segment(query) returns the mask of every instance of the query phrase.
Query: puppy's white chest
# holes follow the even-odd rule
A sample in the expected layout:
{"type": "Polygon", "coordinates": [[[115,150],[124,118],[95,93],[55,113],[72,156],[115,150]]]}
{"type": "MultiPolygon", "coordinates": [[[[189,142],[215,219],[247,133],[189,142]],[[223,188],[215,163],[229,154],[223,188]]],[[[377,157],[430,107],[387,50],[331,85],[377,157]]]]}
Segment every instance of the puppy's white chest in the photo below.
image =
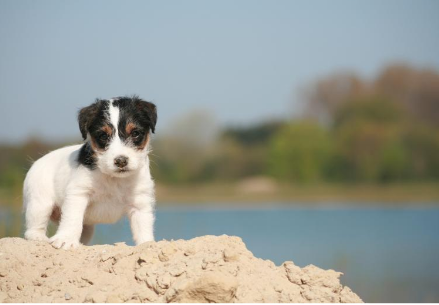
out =
{"type": "Polygon", "coordinates": [[[113,223],[118,221],[123,216],[126,211],[127,205],[131,199],[131,188],[121,183],[101,183],[95,187],[90,199],[87,209],[84,216],[84,224],[113,223]]]}

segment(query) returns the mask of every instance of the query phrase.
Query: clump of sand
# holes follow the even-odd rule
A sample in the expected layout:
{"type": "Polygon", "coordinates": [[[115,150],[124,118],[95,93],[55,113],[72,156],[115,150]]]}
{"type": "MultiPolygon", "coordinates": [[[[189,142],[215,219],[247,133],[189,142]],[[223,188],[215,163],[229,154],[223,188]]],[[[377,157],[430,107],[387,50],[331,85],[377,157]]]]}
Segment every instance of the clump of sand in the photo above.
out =
{"type": "Polygon", "coordinates": [[[278,267],[271,261],[255,258],[239,237],[219,236],[205,236],[187,240],[149,242],[136,247],[127,246],[123,243],[111,245],[82,246],[76,250],[68,251],[55,249],[47,243],[26,241],[20,238],[5,238],[0,240],[0,302],[363,302],[360,298],[347,287],[340,284],[339,278],[341,273],[330,270],[323,270],[311,265],[301,268],[288,261],[278,267]]]}

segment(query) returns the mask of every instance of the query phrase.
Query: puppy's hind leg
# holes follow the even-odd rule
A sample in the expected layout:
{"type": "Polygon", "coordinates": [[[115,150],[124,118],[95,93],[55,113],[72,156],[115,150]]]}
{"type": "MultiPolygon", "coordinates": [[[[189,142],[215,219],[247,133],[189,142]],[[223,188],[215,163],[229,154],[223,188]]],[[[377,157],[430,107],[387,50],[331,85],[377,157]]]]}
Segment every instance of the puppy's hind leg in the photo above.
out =
{"type": "Polygon", "coordinates": [[[26,230],[24,235],[26,239],[30,240],[43,241],[48,241],[48,237],[46,235],[46,231],[50,216],[51,216],[54,204],[46,201],[35,198],[30,198],[25,204],[25,212],[26,226],[26,230]]]}
{"type": "Polygon", "coordinates": [[[94,232],[94,225],[83,225],[83,228],[81,236],[80,241],[82,244],[87,245],[91,240],[93,236],[94,232]]]}

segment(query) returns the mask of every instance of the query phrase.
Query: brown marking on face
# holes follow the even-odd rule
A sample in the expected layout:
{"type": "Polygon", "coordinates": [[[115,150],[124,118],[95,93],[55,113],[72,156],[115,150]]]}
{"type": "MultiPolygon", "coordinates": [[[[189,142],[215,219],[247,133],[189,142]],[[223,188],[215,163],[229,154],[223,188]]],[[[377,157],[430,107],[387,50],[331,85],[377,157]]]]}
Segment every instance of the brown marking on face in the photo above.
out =
{"type": "Polygon", "coordinates": [[[138,150],[142,150],[148,145],[150,137],[150,133],[148,133],[144,138],[142,142],[138,147],[137,145],[138,150]]]}
{"type": "MultiPolygon", "coordinates": [[[[96,141],[95,137],[92,136],[91,139],[91,145],[94,151],[104,151],[105,149],[100,147],[96,141]]],[[[112,127],[108,125],[105,125],[101,127],[100,130],[101,131],[105,132],[108,136],[110,138],[112,137],[113,131],[112,127]]]]}
{"type": "Polygon", "coordinates": [[[96,143],[94,137],[91,137],[91,142],[90,140],[92,148],[94,151],[99,151],[103,149],[100,149],[98,145],[96,143]]]}
{"type": "Polygon", "coordinates": [[[134,123],[130,122],[126,125],[125,130],[127,135],[130,135],[133,130],[136,129],[137,126],[134,123]]]}
{"type": "Polygon", "coordinates": [[[107,133],[108,136],[111,137],[113,131],[111,127],[109,125],[105,125],[100,129],[103,131],[106,133],[107,133]]]}

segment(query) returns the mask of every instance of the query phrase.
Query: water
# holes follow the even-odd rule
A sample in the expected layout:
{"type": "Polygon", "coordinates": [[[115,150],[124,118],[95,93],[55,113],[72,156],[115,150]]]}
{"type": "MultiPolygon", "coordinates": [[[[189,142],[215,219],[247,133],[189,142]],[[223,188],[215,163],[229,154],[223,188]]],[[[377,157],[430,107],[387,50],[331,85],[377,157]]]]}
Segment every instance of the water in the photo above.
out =
{"type": "MultiPolygon", "coordinates": [[[[159,209],[156,216],[156,239],[188,239],[203,235],[220,235],[224,234],[240,236],[255,256],[273,261],[278,265],[285,261],[290,260],[301,267],[311,264],[327,269],[333,269],[343,272],[342,283],[348,286],[367,302],[439,302],[439,209],[374,209],[370,208],[358,209],[314,209],[304,208],[254,209],[235,209],[229,210],[219,209],[175,208],[159,209]]],[[[133,245],[128,221],[124,219],[115,225],[101,225],[97,227],[94,243],[111,243],[123,241],[133,245]]]]}

